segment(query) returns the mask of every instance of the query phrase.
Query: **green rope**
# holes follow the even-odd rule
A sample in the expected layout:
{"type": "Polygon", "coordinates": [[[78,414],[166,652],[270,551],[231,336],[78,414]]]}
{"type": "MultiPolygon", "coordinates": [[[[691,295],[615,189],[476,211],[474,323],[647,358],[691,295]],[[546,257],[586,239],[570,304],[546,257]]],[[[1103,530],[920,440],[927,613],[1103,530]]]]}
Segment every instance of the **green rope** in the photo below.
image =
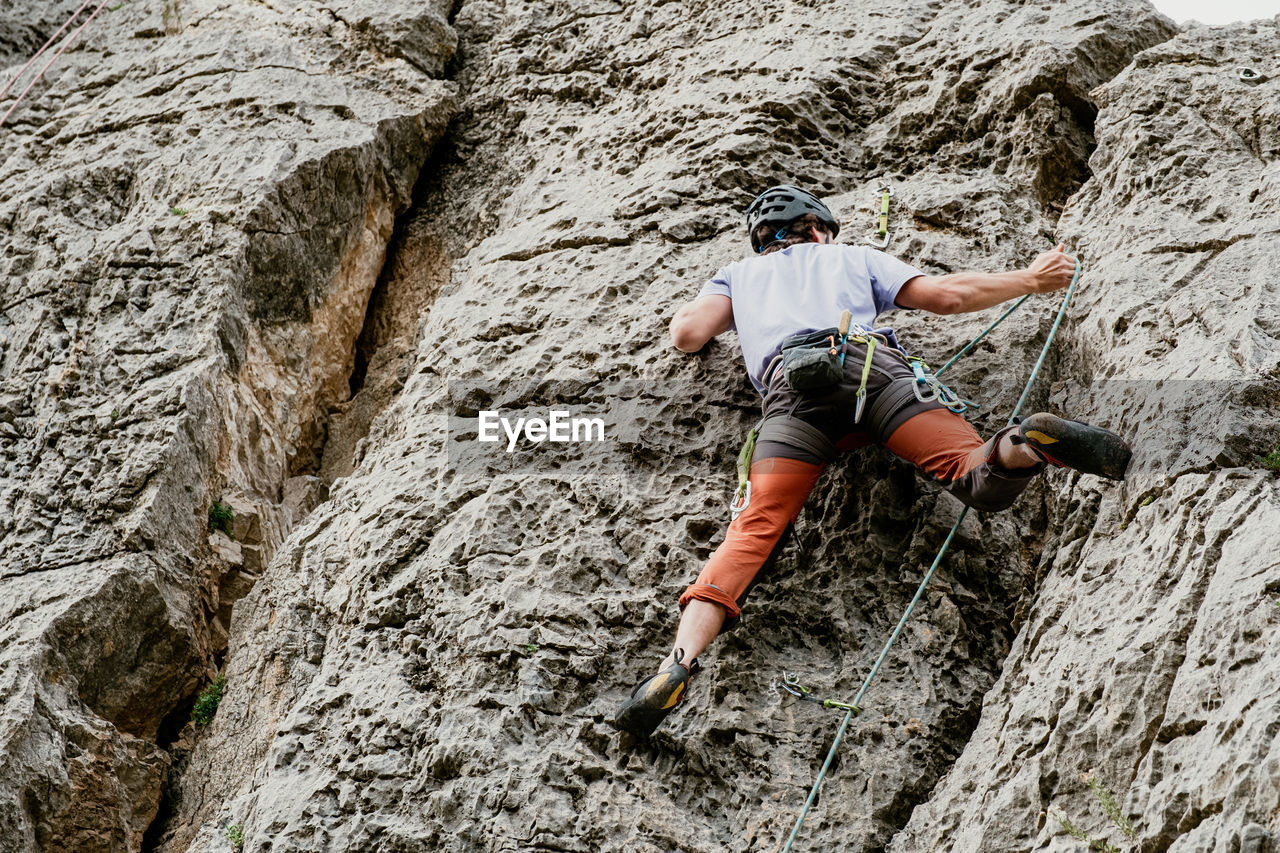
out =
{"type": "Polygon", "coordinates": [[[940,375],[969,352],[1015,310],[1030,298],[1030,293],[1019,299],[998,318],[961,350],[945,363],[934,375],[940,375]]]}
{"type": "MultiPolygon", "coordinates": [[[[864,697],[926,589],[970,509],[966,506],[961,512],[888,640],[851,703],[856,708],[860,708],[864,697]]],[[[818,794],[821,786],[833,762],[839,746],[855,711],[847,710],[823,765],[781,853],[789,853],[818,794]]],[[[1009,424],[1013,424],[1046,358],[1077,285],[1081,269],[1077,259],[1075,272],[1035,365],[1009,420],[1009,424]]],[[[1012,307],[988,329],[993,328],[1011,312],[1012,307]]],[[[984,336],[985,332],[971,343],[970,347],[984,336]]],[[[942,369],[954,362],[954,357],[942,369]]],[[[1013,308],[1021,304],[1020,300],[1013,308]]]]}
{"type": "MultiPolygon", "coordinates": [[[[955,523],[905,611],[851,704],[858,708],[869,687],[920,599],[954,536],[970,509],[966,506],[955,523]]],[[[781,853],[788,853],[797,837],[809,812],[817,798],[821,785],[832,764],[847,728],[854,715],[854,710],[847,710],[836,734],[835,738],[793,829],[781,853]]]]}
{"type": "Polygon", "coordinates": [[[1050,345],[1054,339],[1066,312],[1069,303],[1075,291],[1081,270],[1081,266],[1077,258],[1075,269],[1072,280],[1065,294],[1060,308],[1049,332],[1044,346],[1020,397],[1015,406],[1011,415],[1009,423],[1014,423],[1029,395],[1031,389],[1046,359],[1050,345]]]}

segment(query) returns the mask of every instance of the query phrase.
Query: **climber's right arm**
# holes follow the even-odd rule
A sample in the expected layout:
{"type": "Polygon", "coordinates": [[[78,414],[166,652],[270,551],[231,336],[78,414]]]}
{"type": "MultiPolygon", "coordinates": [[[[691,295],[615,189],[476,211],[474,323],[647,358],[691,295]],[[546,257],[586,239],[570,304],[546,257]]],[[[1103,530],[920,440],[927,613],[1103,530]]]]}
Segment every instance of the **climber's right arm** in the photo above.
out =
{"type": "Polygon", "coordinates": [[[678,310],[671,322],[670,331],[674,346],[684,352],[696,352],[714,337],[730,329],[733,321],[732,302],[729,297],[716,294],[708,294],[691,301],[678,310]]]}

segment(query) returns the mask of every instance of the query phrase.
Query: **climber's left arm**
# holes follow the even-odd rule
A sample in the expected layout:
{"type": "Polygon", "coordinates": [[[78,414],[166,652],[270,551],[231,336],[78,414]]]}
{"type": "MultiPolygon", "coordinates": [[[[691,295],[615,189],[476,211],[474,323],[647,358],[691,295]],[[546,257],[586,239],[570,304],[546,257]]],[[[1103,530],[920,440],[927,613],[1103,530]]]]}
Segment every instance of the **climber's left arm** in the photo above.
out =
{"type": "Polygon", "coordinates": [[[954,314],[978,311],[1030,293],[1047,293],[1066,287],[1072,279],[1075,269],[1075,259],[1065,253],[1065,245],[1059,244],[1055,249],[1041,254],[1027,269],[995,274],[966,272],[937,276],[917,276],[907,281],[899,291],[895,299],[897,305],[904,308],[917,308],[939,314],[954,314]]]}

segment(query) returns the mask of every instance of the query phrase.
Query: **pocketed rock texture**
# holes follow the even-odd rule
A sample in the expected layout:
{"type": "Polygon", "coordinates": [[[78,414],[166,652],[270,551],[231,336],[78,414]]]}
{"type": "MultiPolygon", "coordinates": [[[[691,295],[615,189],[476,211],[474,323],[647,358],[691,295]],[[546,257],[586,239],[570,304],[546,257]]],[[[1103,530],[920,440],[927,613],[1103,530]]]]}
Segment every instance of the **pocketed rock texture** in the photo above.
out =
{"type": "MultiPolygon", "coordinates": [[[[225,651],[231,611],[319,489],[309,484],[328,406],[345,398],[356,342],[398,212],[407,207],[420,168],[454,112],[453,85],[436,79],[456,44],[442,8],[427,15],[420,3],[347,3],[342,16],[319,7],[170,0],[106,7],[0,130],[0,276],[0,798],[0,849],[9,850],[139,851],[158,811],[177,737],[198,688],[215,672],[225,651]],[[209,511],[216,501],[235,509],[227,533],[209,531],[209,511]]],[[[12,75],[79,3],[17,2],[0,11],[0,54],[12,75]]],[[[28,76],[0,104],[6,112],[28,76]]]]}
{"type": "MultiPolygon", "coordinates": [[[[1276,25],[1177,32],[1144,2],[642,3],[461,0],[452,10],[401,3],[180,3],[120,6],[64,65],[1,143],[0,218],[15,237],[3,256],[3,539],[0,836],[17,849],[224,851],[238,834],[246,851],[777,851],[791,828],[840,718],[775,688],[787,671],[824,696],[851,698],[959,511],[955,501],[883,451],[866,449],[832,466],[804,513],[797,539],[753,594],[742,623],[705,654],[688,702],[648,744],[630,744],[607,723],[621,698],[666,653],[681,591],[722,537],[734,455],[758,408],[731,334],[689,357],[666,343],[667,320],[715,268],[744,254],[740,212],[757,190],[785,179],[813,187],[841,214],[846,241],[871,231],[875,189],[894,187],[892,252],[932,272],[1020,267],[1062,235],[1086,260],[1077,299],[1033,401],[1121,429],[1140,445],[1125,485],[1052,472],[1009,513],[971,516],[868,697],[796,850],[1078,850],[1057,816],[1102,837],[1109,825],[1079,774],[1094,771],[1137,823],[1141,850],[1265,850],[1278,826],[1274,760],[1277,482],[1254,461],[1276,444],[1276,103],[1276,25]],[[479,411],[543,418],[553,408],[606,420],[608,441],[519,448],[475,441],[479,411]],[[225,640],[227,691],[209,727],[181,729],[194,691],[218,664],[225,640]],[[238,508],[234,538],[205,529],[215,499],[238,508]],[[1242,84],[1237,66],[1253,65],[1270,79],[1242,84]]],[[[985,432],[1002,424],[1039,349],[1056,299],[1037,299],[954,371],[985,432]]],[[[997,314],[890,318],[913,350],[938,363],[997,314]]],[[[0,44],[15,63],[44,33],[26,22],[19,49],[0,44]]]]}
{"type": "Polygon", "coordinates": [[[945,781],[889,847],[894,851],[1072,849],[1080,846],[1065,835],[1061,819],[1124,848],[1145,851],[1262,851],[1280,849],[1280,641],[1280,492],[1274,471],[1257,470],[1257,457],[1280,444],[1280,230],[1280,19],[1224,29],[1195,28],[1139,55],[1123,74],[1096,92],[1100,107],[1091,179],[1071,201],[1061,226],[1089,261],[1058,369],[1063,402],[1086,417],[1104,413],[1140,447],[1128,481],[1117,491],[1075,478],[1050,504],[1044,580],[996,684],[985,698],[981,723],[945,781]],[[1137,830],[1127,842],[1082,778],[1088,774],[1112,791],[1137,830]],[[1242,82],[1242,67],[1261,72],[1266,82],[1242,82]]]}

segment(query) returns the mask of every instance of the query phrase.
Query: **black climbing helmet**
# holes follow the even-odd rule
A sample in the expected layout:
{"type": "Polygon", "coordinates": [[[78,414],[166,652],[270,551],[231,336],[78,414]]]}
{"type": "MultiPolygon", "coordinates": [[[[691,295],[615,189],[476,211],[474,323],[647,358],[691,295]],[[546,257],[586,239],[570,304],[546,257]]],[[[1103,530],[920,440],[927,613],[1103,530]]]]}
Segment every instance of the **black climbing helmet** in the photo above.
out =
{"type": "Polygon", "coordinates": [[[753,201],[747,211],[746,222],[752,247],[758,254],[763,248],[755,234],[757,227],[762,224],[784,226],[798,218],[811,213],[831,229],[833,238],[839,231],[839,224],[828,208],[816,197],[808,192],[792,185],[777,185],[763,192],[753,201]]]}

